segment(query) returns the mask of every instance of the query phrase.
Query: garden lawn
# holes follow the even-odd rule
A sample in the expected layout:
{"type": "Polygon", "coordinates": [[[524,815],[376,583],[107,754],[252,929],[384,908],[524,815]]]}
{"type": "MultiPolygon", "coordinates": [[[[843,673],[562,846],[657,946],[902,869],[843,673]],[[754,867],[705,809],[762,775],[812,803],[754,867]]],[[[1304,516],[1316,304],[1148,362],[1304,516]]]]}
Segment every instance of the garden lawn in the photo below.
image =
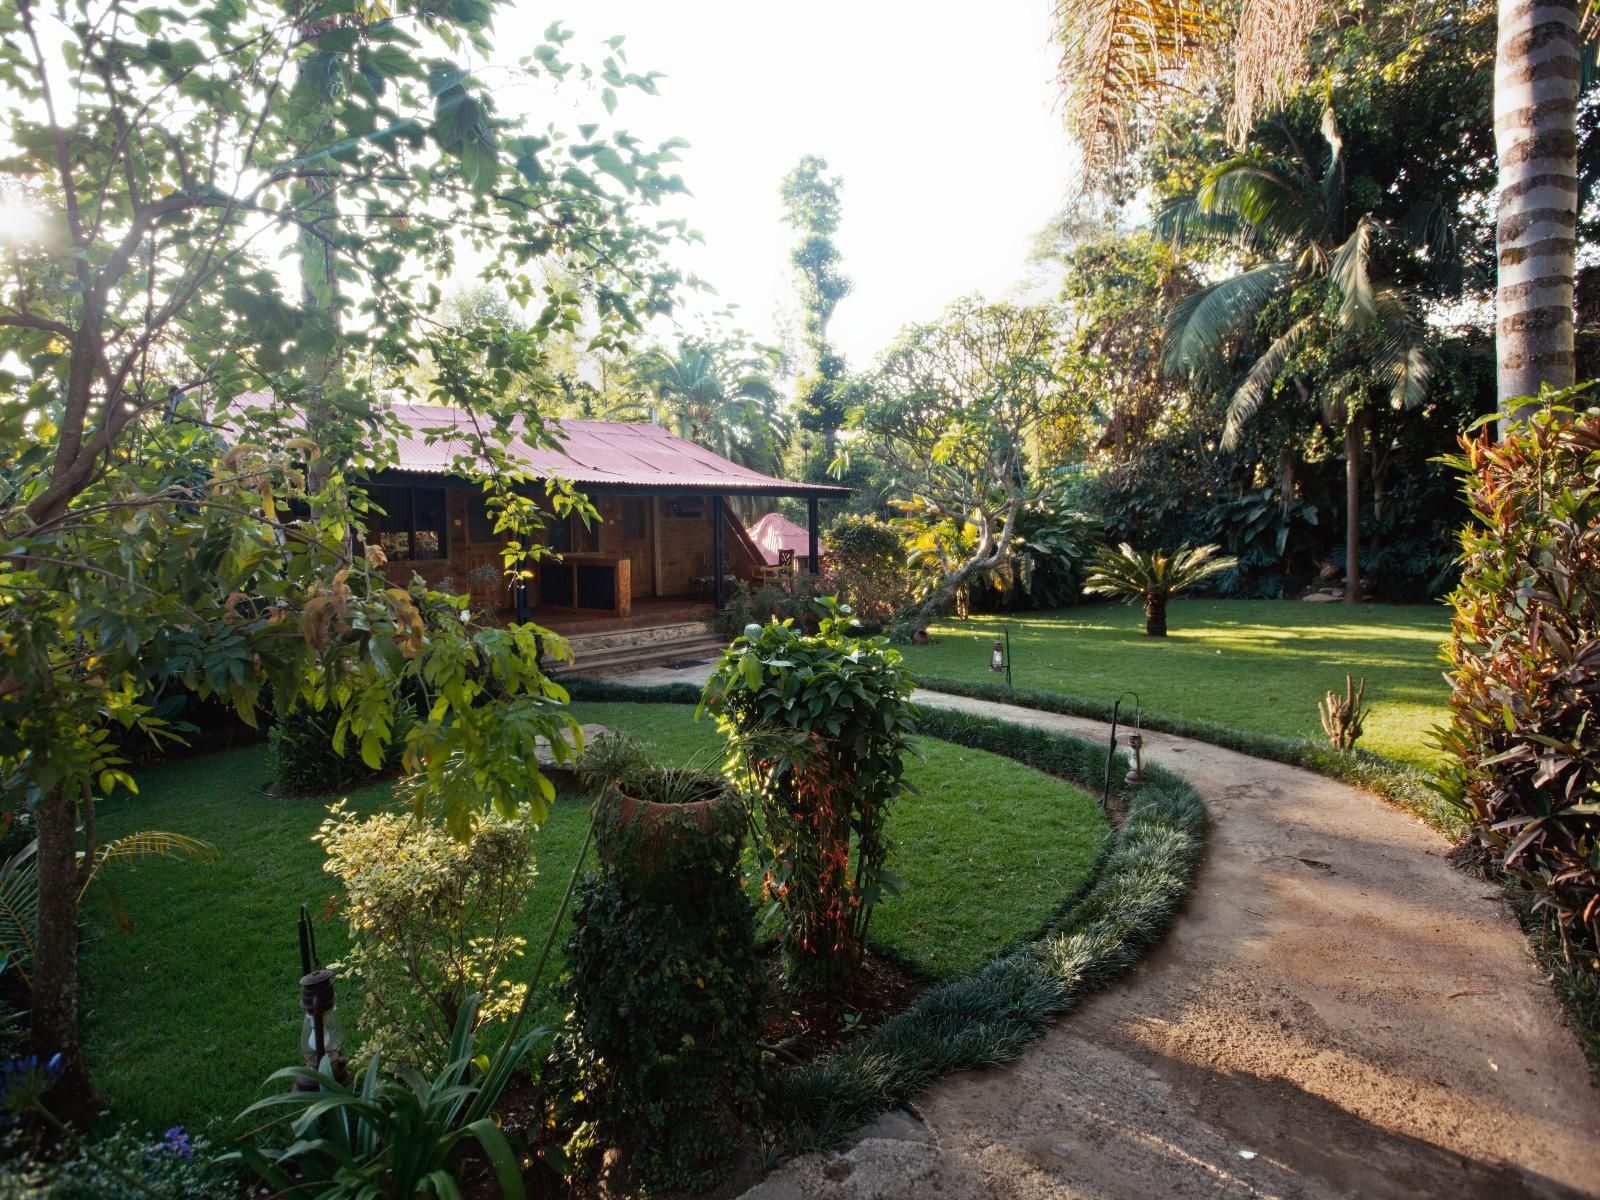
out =
{"type": "Polygon", "coordinates": [[[1424,740],[1431,727],[1446,721],[1448,691],[1438,653],[1450,627],[1446,610],[1437,606],[1312,604],[1301,601],[1177,600],[1170,603],[1168,638],[1145,637],[1141,607],[1102,602],[1051,612],[977,615],[965,622],[946,620],[932,627],[932,643],[904,649],[916,677],[995,680],[989,669],[990,650],[1004,628],[1010,631],[1015,687],[1055,691],[1110,701],[1127,688],[1138,693],[1146,712],[1211,722],[1242,731],[1325,740],[1316,708],[1330,688],[1343,692],[1346,671],[1367,681],[1366,701],[1372,712],[1359,746],[1401,763],[1429,769],[1441,758],[1424,740]]]}
{"type": "MultiPolygon", "coordinates": [[[[85,900],[84,1039],[94,1075],[119,1118],[137,1118],[158,1131],[178,1122],[199,1130],[219,1116],[227,1133],[233,1116],[258,1095],[265,1076],[293,1060],[299,1027],[297,905],[313,909],[322,959],[334,961],[346,946],[343,922],[329,906],[336,890],[311,839],[322,819],[328,799],[279,800],[265,794],[265,751],[251,748],[172,762],[141,772],[141,794],[102,805],[98,824],[103,838],[142,828],[170,829],[213,842],[220,854],[210,862],[156,860],[106,871],[136,926],[132,934],[120,933],[98,888],[85,900]]],[[[898,806],[888,828],[897,848],[890,864],[904,882],[901,895],[886,900],[873,919],[872,942],[936,977],[965,974],[1004,947],[1039,931],[1061,903],[1085,882],[1108,830],[1093,799],[1081,790],[1003,758],[929,739],[917,739],[923,758],[907,765],[917,795],[898,806]]],[[[694,721],[688,705],[580,704],[573,715],[636,735],[668,762],[717,766],[721,741],[709,720],[694,721]]],[[[587,824],[587,804],[565,787],[535,845],[540,876],[520,923],[532,961],[549,927],[587,824]]],[[[393,802],[389,783],[350,793],[351,807],[366,813],[393,802]]],[[[558,1023],[565,1009],[552,995],[536,1020],[558,1023]]],[[[348,1029],[358,999],[347,988],[339,997],[348,1029]]],[[[561,974],[559,953],[546,970],[547,981],[561,974]]]]}

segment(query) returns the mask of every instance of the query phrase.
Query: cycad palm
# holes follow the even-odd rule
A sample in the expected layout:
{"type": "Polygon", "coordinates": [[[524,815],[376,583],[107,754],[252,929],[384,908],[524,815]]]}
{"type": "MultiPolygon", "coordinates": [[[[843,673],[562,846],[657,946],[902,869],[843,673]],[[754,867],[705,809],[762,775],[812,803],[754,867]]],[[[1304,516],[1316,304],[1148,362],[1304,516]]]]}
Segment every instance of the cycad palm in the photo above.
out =
{"type": "Polygon", "coordinates": [[[1219,546],[1185,547],[1173,553],[1137,551],[1124,542],[1117,550],[1103,549],[1094,561],[1094,571],[1083,586],[1086,593],[1122,597],[1131,602],[1143,600],[1147,636],[1164,637],[1167,633],[1167,604],[1170,597],[1236,565],[1235,557],[1218,557],[1219,546]]]}
{"type": "Polygon", "coordinates": [[[1337,122],[1330,106],[1323,114],[1323,133],[1329,148],[1328,166],[1319,177],[1299,155],[1277,160],[1245,155],[1213,168],[1194,195],[1169,204],[1157,221],[1162,230],[1181,244],[1223,244],[1253,265],[1184,299],[1171,312],[1165,334],[1164,357],[1167,370],[1192,376],[1224,364],[1230,345],[1253,329],[1266,306],[1284,297],[1298,303],[1301,315],[1259,355],[1229,401],[1223,447],[1234,449],[1243,429],[1275,394],[1279,380],[1293,373],[1297,354],[1321,342],[1317,366],[1325,419],[1344,434],[1347,480],[1346,601],[1359,600],[1359,476],[1366,407],[1381,392],[1397,407],[1418,405],[1426,394],[1430,371],[1412,298],[1395,286],[1374,283],[1373,248],[1390,229],[1366,213],[1352,223],[1345,217],[1345,168],[1337,122]]]}

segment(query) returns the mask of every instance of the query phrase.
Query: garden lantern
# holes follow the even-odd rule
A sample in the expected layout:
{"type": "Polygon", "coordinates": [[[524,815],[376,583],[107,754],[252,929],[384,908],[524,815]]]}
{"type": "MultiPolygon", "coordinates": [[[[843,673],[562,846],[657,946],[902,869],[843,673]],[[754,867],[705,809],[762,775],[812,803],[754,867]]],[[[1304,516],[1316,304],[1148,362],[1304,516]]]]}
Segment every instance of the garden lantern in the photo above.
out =
{"type": "MultiPolygon", "coordinates": [[[[343,1072],[343,1059],[339,1052],[343,1044],[342,1021],[337,1011],[331,970],[323,968],[305,975],[300,979],[301,996],[300,1005],[305,1014],[300,1035],[300,1051],[305,1065],[313,1070],[320,1070],[324,1060],[328,1060],[336,1077],[343,1072]]],[[[314,1090],[315,1084],[297,1083],[297,1089],[314,1090]]]]}
{"type": "Polygon", "coordinates": [[[1128,736],[1128,745],[1133,753],[1133,767],[1125,777],[1125,783],[1129,785],[1137,785],[1143,783],[1145,778],[1142,766],[1142,732],[1136,732],[1128,736]]]}
{"type": "Polygon", "coordinates": [[[1125,782],[1131,784],[1142,782],[1144,778],[1140,753],[1142,749],[1142,707],[1138,693],[1126,690],[1114,701],[1111,722],[1111,733],[1107,750],[1103,790],[1101,804],[1103,808],[1108,805],[1111,787],[1111,771],[1118,742],[1117,735],[1122,699],[1132,696],[1135,706],[1135,731],[1128,737],[1129,745],[1134,751],[1134,767],[1125,778],[1125,782]]]}
{"type": "Polygon", "coordinates": [[[1008,688],[1012,687],[1011,666],[1011,657],[1009,645],[1009,629],[1003,631],[1004,640],[997,639],[993,644],[990,661],[990,670],[995,674],[1005,673],[1008,688]]]}
{"type": "MultiPolygon", "coordinates": [[[[300,980],[300,1007],[304,1013],[299,1040],[302,1061],[312,1071],[320,1070],[324,1059],[329,1060],[335,1077],[343,1079],[345,1061],[340,1052],[344,1043],[342,1021],[337,1012],[332,972],[321,967],[316,951],[315,934],[307,908],[302,904],[298,927],[302,972],[300,980]]],[[[310,1080],[298,1079],[295,1084],[296,1091],[315,1091],[318,1085],[310,1080]]]]}

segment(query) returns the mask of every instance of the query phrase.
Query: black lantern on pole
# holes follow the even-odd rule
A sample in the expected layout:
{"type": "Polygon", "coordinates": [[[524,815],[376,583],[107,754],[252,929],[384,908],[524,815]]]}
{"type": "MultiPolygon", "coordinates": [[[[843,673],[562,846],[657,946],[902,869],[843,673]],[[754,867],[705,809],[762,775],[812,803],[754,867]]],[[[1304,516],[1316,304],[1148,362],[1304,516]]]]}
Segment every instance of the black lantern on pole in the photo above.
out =
{"type": "Polygon", "coordinates": [[[1004,629],[1003,634],[1003,641],[998,639],[994,642],[991,653],[990,666],[991,671],[995,673],[1004,673],[1008,689],[1012,687],[1011,656],[1009,641],[1009,629],[1004,629]]]}
{"type": "MultiPolygon", "coordinates": [[[[343,1079],[345,1061],[341,1053],[344,1040],[342,1021],[337,1011],[332,971],[321,967],[316,951],[314,931],[306,908],[302,904],[299,922],[299,938],[302,972],[300,980],[300,1006],[305,1015],[301,1025],[299,1045],[302,1062],[313,1071],[323,1070],[325,1062],[335,1077],[343,1079]]],[[[295,1082],[296,1091],[315,1091],[318,1084],[302,1077],[295,1082]]]]}
{"type": "Polygon", "coordinates": [[[1123,698],[1132,696],[1135,703],[1135,732],[1129,736],[1129,745],[1135,752],[1134,767],[1125,778],[1125,783],[1132,784],[1143,782],[1141,755],[1142,745],[1142,706],[1138,694],[1130,690],[1124,692],[1114,701],[1111,725],[1111,732],[1107,752],[1101,804],[1103,808],[1108,805],[1111,785],[1111,775],[1117,743],[1117,732],[1120,715],[1120,705],[1123,698]]]}

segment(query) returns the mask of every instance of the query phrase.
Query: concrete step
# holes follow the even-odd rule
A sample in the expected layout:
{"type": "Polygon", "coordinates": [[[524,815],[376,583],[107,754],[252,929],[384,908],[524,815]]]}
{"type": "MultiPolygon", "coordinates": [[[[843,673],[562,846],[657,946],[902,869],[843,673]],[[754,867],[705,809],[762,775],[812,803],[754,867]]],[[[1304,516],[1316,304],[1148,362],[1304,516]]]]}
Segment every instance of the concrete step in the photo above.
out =
{"type": "Polygon", "coordinates": [[[615,629],[591,633],[580,633],[568,636],[567,640],[575,655],[579,657],[613,649],[644,647],[659,643],[668,643],[708,637],[708,626],[702,621],[694,620],[661,625],[636,628],[615,629]]]}
{"type": "Polygon", "coordinates": [[[595,674],[618,675],[637,669],[680,661],[704,661],[717,656],[726,646],[724,639],[703,633],[696,637],[624,647],[613,647],[579,653],[574,662],[547,665],[546,670],[553,677],[574,674],[595,674]]]}

